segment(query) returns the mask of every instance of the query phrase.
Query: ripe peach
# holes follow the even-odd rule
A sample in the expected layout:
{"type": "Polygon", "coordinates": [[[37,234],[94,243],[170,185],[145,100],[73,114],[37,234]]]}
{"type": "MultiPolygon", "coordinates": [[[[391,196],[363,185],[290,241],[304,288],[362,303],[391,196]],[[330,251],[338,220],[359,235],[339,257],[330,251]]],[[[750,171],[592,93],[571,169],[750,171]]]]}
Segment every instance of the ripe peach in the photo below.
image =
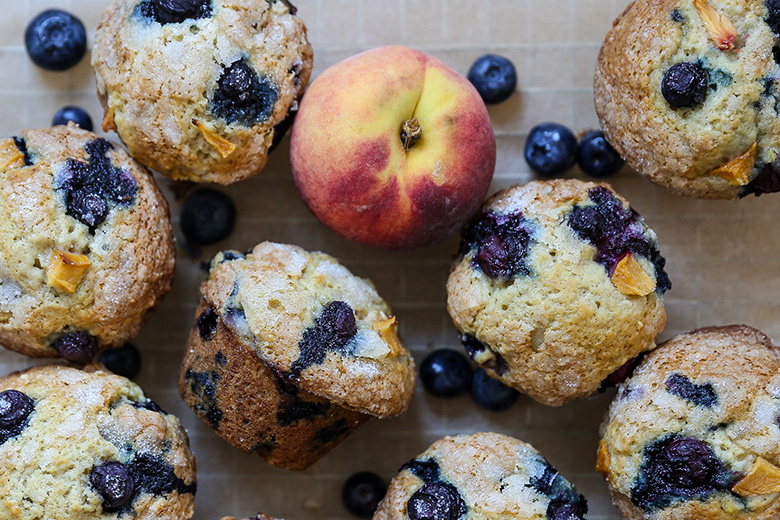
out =
{"type": "Polygon", "coordinates": [[[477,91],[466,79],[437,59],[409,47],[387,46],[370,50],[337,63],[320,74],[305,93],[292,130],[291,143],[291,165],[296,184],[304,200],[320,221],[346,238],[365,245],[391,250],[409,250],[438,243],[456,232],[481,205],[493,176],[496,154],[495,139],[487,110],[477,91]]]}

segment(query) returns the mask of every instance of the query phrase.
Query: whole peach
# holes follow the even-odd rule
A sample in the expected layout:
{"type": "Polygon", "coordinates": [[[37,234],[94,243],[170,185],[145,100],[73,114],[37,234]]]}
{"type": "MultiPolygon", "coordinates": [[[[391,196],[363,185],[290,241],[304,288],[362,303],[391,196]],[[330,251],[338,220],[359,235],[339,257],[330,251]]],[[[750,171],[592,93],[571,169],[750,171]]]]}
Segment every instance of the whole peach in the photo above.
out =
{"type": "Polygon", "coordinates": [[[302,197],[316,217],[335,232],[360,244],[391,250],[409,250],[438,243],[455,233],[481,205],[493,176],[496,154],[495,140],[488,112],[479,95],[470,82],[436,58],[404,46],[387,46],[373,49],[351,57],[332,66],[319,75],[304,95],[292,130],[290,155],[293,175],[302,197]]]}

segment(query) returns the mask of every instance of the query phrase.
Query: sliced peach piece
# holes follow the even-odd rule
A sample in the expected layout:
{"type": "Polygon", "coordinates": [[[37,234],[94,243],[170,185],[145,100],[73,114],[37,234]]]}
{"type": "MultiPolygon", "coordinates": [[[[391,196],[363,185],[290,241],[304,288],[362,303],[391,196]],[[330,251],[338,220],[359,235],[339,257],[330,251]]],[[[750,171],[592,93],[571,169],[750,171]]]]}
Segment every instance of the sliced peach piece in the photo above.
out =
{"type": "Polygon", "coordinates": [[[198,128],[205,139],[211,146],[215,148],[222,158],[225,159],[235,151],[236,145],[225,138],[219,135],[208,128],[200,121],[193,118],[192,123],[198,128]]]}
{"type": "Polygon", "coordinates": [[[755,165],[757,154],[757,144],[753,143],[747,151],[716,169],[710,172],[710,175],[717,176],[724,178],[729,184],[737,186],[743,186],[748,184],[750,180],[750,175],[755,165]]]}
{"type": "Polygon", "coordinates": [[[767,495],[780,492],[780,468],[769,462],[762,457],[758,457],[749,472],[732,487],[732,491],[741,496],[750,496],[767,495]]]}
{"type": "Polygon", "coordinates": [[[396,357],[403,351],[403,347],[401,344],[397,334],[397,324],[395,315],[385,319],[377,320],[372,323],[372,327],[374,331],[378,332],[381,337],[385,340],[390,348],[392,357],[396,357]]]}
{"type": "Polygon", "coordinates": [[[620,259],[612,272],[611,279],[618,291],[625,295],[646,296],[656,289],[656,283],[654,278],[647,274],[644,269],[635,258],[633,254],[629,252],[620,259]]]}
{"type": "Polygon", "coordinates": [[[24,166],[25,164],[24,155],[18,148],[13,138],[7,138],[0,141],[0,170],[9,167],[15,168],[24,166]]]}
{"type": "Polygon", "coordinates": [[[54,250],[51,257],[47,270],[47,284],[52,287],[60,289],[68,293],[74,293],[81,280],[86,270],[91,264],[89,258],[85,255],[58,250],[54,250]]]}
{"type": "Polygon", "coordinates": [[[606,442],[603,438],[600,442],[597,454],[597,459],[595,467],[596,471],[606,476],[610,475],[609,474],[609,468],[611,456],[606,442]]]}
{"type": "Polygon", "coordinates": [[[733,24],[726,18],[716,11],[713,7],[708,4],[707,0],[694,0],[694,4],[707,31],[710,39],[716,47],[722,51],[734,49],[736,37],[736,30],[733,24]]]}

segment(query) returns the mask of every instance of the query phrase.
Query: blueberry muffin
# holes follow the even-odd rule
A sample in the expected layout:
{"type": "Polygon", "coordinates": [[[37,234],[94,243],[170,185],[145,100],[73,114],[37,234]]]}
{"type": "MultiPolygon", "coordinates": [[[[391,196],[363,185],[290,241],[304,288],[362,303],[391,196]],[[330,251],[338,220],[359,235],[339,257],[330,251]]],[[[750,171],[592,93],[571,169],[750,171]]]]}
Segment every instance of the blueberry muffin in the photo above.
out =
{"type": "Polygon", "coordinates": [[[607,139],[634,169],[651,180],[684,195],[703,198],[728,199],[780,191],[780,127],[778,95],[780,78],[778,36],[780,32],[780,2],[776,0],[636,0],[618,18],[607,35],[600,52],[594,80],[595,107],[607,139]]]}
{"type": "Polygon", "coordinates": [[[291,122],[311,73],[313,51],[307,40],[307,29],[288,0],[231,0],[223,2],[208,0],[112,0],[102,17],[96,33],[92,57],[99,96],[105,108],[103,129],[116,131],[134,158],[172,179],[227,184],[253,176],[265,166],[269,149],[277,142],[291,122]]]}
{"type": "Polygon", "coordinates": [[[415,363],[397,335],[396,319],[369,281],[356,277],[329,255],[309,252],[295,246],[263,242],[245,255],[234,251],[221,252],[212,260],[209,277],[201,286],[202,299],[198,308],[179,376],[179,390],[185,402],[225,440],[246,452],[256,451],[272,465],[292,469],[305,469],[371,416],[386,418],[404,412],[415,388],[415,363]]]}
{"type": "Polygon", "coordinates": [[[702,520],[768,520],[780,517],[780,365],[780,352],[762,332],[743,325],[700,329],[671,339],[645,357],[629,380],[622,384],[603,424],[597,469],[605,475],[615,503],[627,519],[661,520],[691,518],[702,520]]]}
{"type": "Polygon", "coordinates": [[[175,260],[175,252],[167,202],[148,171],[111,142],[73,126],[58,126],[50,128],[26,131],[19,136],[0,140],[0,274],[0,345],[33,357],[62,357],[72,362],[87,363],[98,350],[121,345],[138,333],[146,313],[158,304],[171,286],[175,260]]]}
{"type": "Polygon", "coordinates": [[[98,365],[90,365],[84,370],[56,365],[48,365],[14,373],[0,380],[0,519],[37,520],[45,518],[61,520],[123,519],[148,520],[188,520],[192,517],[195,487],[195,466],[186,435],[175,416],[168,414],[147,398],[139,387],[125,378],[102,371],[98,365]]]}
{"type": "Polygon", "coordinates": [[[387,493],[374,515],[374,520],[484,520],[510,518],[529,520],[579,520],[587,511],[587,502],[581,494],[531,446],[509,436],[493,433],[476,433],[471,435],[449,436],[437,441],[417,457],[401,466],[400,473],[391,482],[387,493]]]}
{"type": "Polygon", "coordinates": [[[556,406],[596,391],[608,376],[642,352],[655,347],[655,339],[666,323],[662,295],[670,286],[654,233],[637,213],[609,185],[570,180],[533,181],[495,194],[463,231],[460,247],[447,283],[447,307],[468,353],[489,375],[543,403],[556,406]]]}

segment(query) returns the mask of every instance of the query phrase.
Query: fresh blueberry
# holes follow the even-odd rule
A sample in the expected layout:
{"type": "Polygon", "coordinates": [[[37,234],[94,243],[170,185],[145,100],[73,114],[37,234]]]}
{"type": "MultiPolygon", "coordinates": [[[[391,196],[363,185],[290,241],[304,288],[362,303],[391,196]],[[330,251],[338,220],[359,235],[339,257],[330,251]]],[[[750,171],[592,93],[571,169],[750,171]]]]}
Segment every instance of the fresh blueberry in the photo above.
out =
{"type": "Polygon", "coordinates": [[[707,71],[698,63],[682,62],[671,66],[664,75],[661,87],[663,96],[672,108],[690,108],[695,107],[703,103],[707,95],[709,79],[707,71]]]}
{"type": "Polygon", "coordinates": [[[342,500],[345,507],[354,515],[368,518],[372,517],[379,503],[387,492],[387,486],[383,479],[374,473],[370,472],[360,472],[354,474],[348,478],[342,489],[342,500]]]}
{"type": "Polygon", "coordinates": [[[342,301],[331,301],[323,309],[313,325],[305,330],[299,344],[300,356],[291,366],[293,373],[297,374],[309,366],[323,362],[328,351],[343,351],[351,339],[357,332],[355,316],[354,311],[350,305],[342,301]]]}
{"type": "Polygon", "coordinates": [[[188,19],[199,19],[207,17],[211,15],[211,4],[209,0],[149,0],[139,5],[139,8],[142,15],[161,24],[176,23],[180,23],[188,19]]]}
{"type": "Polygon", "coordinates": [[[625,162],[606,139],[603,132],[599,130],[595,130],[587,133],[581,138],[578,160],[579,165],[583,172],[594,177],[608,177],[618,172],[625,162]]]}
{"type": "Polygon", "coordinates": [[[472,368],[467,358],[455,350],[447,349],[440,349],[432,352],[422,362],[420,368],[420,376],[423,386],[434,396],[447,398],[461,395],[469,390],[472,378],[472,368]]]}
{"type": "Polygon", "coordinates": [[[141,358],[139,350],[132,343],[127,343],[119,348],[104,351],[99,355],[98,360],[112,372],[118,375],[131,379],[135,378],[141,369],[141,358]]]}
{"type": "Polygon", "coordinates": [[[183,233],[190,243],[203,246],[213,244],[227,238],[233,231],[236,218],[236,208],[230,197],[221,192],[207,188],[203,188],[194,192],[186,199],[181,208],[180,225],[183,233]]]}
{"type": "Polygon", "coordinates": [[[48,9],[37,15],[28,25],[25,32],[25,43],[27,51],[32,61],[41,68],[54,71],[63,71],[77,64],[83,57],[86,51],[86,34],[84,26],[80,20],[70,13],[56,9],[48,9]]]}
{"type": "Polygon", "coordinates": [[[91,118],[87,112],[82,108],[75,106],[65,106],[58,110],[55,114],[52,121],[52,126],[61,125],[67,125],[69,121],[74,123],[84,130],[93,131],[93,123],[91,118]]]}
{"type": "Polygon", "coordinates": [[[486,104],[495,104],[507,100],[515,90],[517,81],[517,75],[513,63],[505,57],[492,54],[487,54],[480,57],[473,63],[468,72],[467,78],[474,86],[486,104]]]}
{"type": "Polygon", "coordinates": [[[457,489],[452,484],[441,482],[433,482],[425,484],[412,495],[407,503],[407,514],[410,520],[459,520],[467,511],[467,507],[457,489]]]}
{"type": "Polygon", "coordinates": [[[18,434],[24,427],[30,414],[31,414],[34,408],[34,403],[31,398],[21,391],[11,389],[0,392],[0,444],[8,437],[18,434]]]}
{"type": "Polygon", "coordinates": [[[489,376],[483,368],[477,368],[474,372],[473,378],[471,384],[471,393],[472,397],[478,405],[486,409],[494,411],[502,411],[511,408],[520,396],[518,391],[506,385],[500,381],[489,376]]]}
{"type": "Polygon", "coordinates": [[[83,364],[89,363],[95,355],[98,349],[97,338],[84,331],[77,331],[60,335],[52,344],[52,347],[59,352],[60,356],[64,359],[71,362],[83,364]]]}
{"type": "Polygon", "coordinates": [[[531,169],[537,173],[546,177],[552,177],[563,174],[573,166],[578,156],[578,145],[576,137],[570,129],[557,123],[548,122],[537,125],[531,130],[527,139],[524,151],[525,158],[531,169]]]}
{"type": "Polygon", "coordinates": [[[169,495],[175,491],[181,494],[194,494],[196,490],[196,482],[186,483],[176,475],[173,467],[163,458],[147,453],[137,453],[128,466],[129,472],[132,477],[135,487],[156,496],[169,495]]]}
{"type": "Polygon", "coordinates": [[[131,500],[135,489],[134,480],[125,464],[117,461],[108,461],[94,467],[90,474],[90,482],[92,486],[103,499],[103,509],[108,512],[116,511],[120,509],[131,500]]]}
{"type": "Polygon", "coordinates": [[[217,88],[211,102],[211,111],[222,118],[229,124],[236,122],[244,125],[249,126],[265,121],[272,113],[278,97],[278,89],[267,76],[260,77],[245,61],[237,61],[224,69],[217,82],[217,88]]]}

